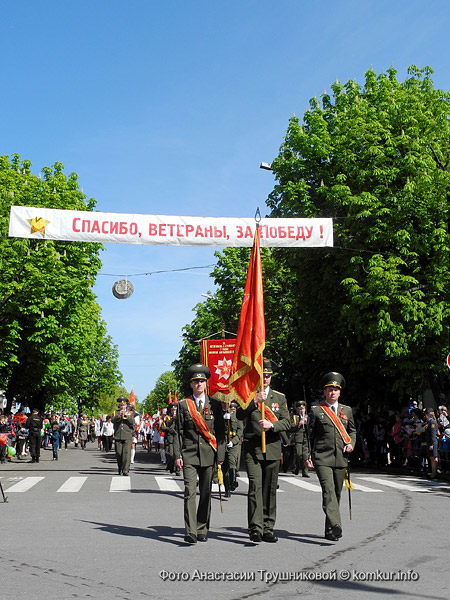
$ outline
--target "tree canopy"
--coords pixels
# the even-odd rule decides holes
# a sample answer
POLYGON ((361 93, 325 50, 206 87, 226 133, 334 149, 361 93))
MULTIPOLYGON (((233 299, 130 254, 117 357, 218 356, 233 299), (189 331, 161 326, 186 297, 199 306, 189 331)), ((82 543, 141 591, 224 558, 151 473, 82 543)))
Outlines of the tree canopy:
MULTIPOLYGON (((354 81, 332 83, 331 92, 313 98, 302 119, 292 116, 278 156, 271 162, 276 184, 268 199, 271 217, 333 217, 334 248, 292 249, 262 249, 266 323, 266 355, 273 358, 280 377, 277 387, 289 393, 291 401, 314 394, 322 374, 333 369, 343 372, 348 382, 348 401, 377 407, 400 405, 404 396, 419 395, 431 386, 436 396, 450 392, 445 358, 450 349, 449 197, 450 171, 450 94, 434 88, 431 69, 411 66, 406 81, 399 81, 393 67, 378 75, 369 68, 363 86, 354 81)), ((250 250, 232 247, 216 254, 219 260, 212 275, 218 287, 212 299, 196 306, 194 322, 184 328, 184 344, 175 367, 180 377, 188 364, 199 359, 198 340, 222 328, 236 332, 250 250)))
POLYGON ((161 375, 156 382, 153 389, 144 400, 142 404, 142 411, 151 415, 158 413, 161 408, 168 407, 169 391, 173 401, 175 392, 176 392, 179 397, 180 391, 180 384, 175 374, 171 371, 168 371, 161 374, 161 375))
POLYGON ((94 407, 100 395, 113 389, 122 379, 118 366, 118 353, 107 331, 91 288, 101 264, 99 256, 101 244, 57 242, 41 239, 28 239, 8 238, 9 209, 12 204, 78 210, 92 210, 96 203, 91 199, 87 199, 79 188, 77 175, 73 173, 66 177, 61 163, 43 169, 39 176, 32 175, 30 162, 15 155, 0 157, 0 260, 0 337, 2 348, 0 359, 0 389, 4 389, 9 406, 15 401, 42 409, 47 405, 60 406, 94 407))
POLYGON ((377 76, 371 68, 366 74, 364 87, 352 80, 343 85, 337 81, 331 86, 332 94, 323 93, 321 99, 313 98, 302 122, 294 116, 290 121, 286 137, 272 166, 277 183, 269 198, 271 216, 334 217, 335 249, 277 250, 278 259, 293 273, 293 310, 298 316, 298 325, 293 333, 300 350, 297 359, 302 366, 315 365, 314 373, 331 368, 345 372, 355 401, 362 398, 377 404, 390 397, 423 392, 428 387, 445 389, 448 381, 444 358, 449 350, 450 315, 449 230, 449 186, 450 94, 434 88, 430 68, 419 69, 412 66, 405 82, 398 81, 394 68, 377 76))

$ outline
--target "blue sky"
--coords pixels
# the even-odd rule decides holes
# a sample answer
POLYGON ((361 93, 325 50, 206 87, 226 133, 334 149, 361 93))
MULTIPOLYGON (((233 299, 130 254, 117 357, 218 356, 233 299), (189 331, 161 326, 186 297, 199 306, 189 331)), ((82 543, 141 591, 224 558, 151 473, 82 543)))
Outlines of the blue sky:
MULTIPOLYGON (((393 65, 404 80, 409 64, 433 67, 435 87, 450 90, 449 30, 450 8, 448 1, 361 0, 309 2, 289 0, 264 1, 174 0, 165 2, 149 0, 24 0, 20 3, 3 2, 0 21, 1 155, 16 153, 32 162, 34 173, 60 160, 68 173, 76 172, 85 194, 96 199, 98 211, 202 216, 253 217, 258 206, 265 215, 265 200, 275 184, 270 172, 259 170, 260 161, 270 162, 277 154, 292 114, 302 117, 312 95, 320 96, 338 78, 342 83, 353 77, 361 84, 370 66, 378 73, 393 65)), ((106 245, 101 257, 104 264, 95 289, 109 332, 118 347, 126 387, 143 400, 161 373, 169 369, 181 346, 182 327, 193 320, 195 304, 204 300, 201 294, 214 289, 208 268, 146 276, 139 273, 214 264, 214 248, 106 245), (116 279, 127 274, 136 290, 129 300, 116 300, 110 291, 116 279)))

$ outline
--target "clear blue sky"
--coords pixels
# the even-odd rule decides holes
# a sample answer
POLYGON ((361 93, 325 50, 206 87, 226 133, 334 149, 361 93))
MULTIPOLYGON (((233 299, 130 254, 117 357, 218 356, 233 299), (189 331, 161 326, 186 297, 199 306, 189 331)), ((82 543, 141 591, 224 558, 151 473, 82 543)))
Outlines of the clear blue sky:
MULTIPOLYGON (((252 217, 258 206, 265 215, 265 200, 275 184, 270 172, 259 170, 259 164, 276 156, 293 112, 302 117, 311 97, 322 94, 338 78, 342 83, 352 78, 363 84, 365 73, 371 65, 378 74, 393 65, 404 80, 409 64, 433 67, 435 86, 450 90, 449 32, 450 4, 447 0, 366 0, 308 2, 300 0, 197 0, 163 2, 150 0, 23 0, 19 3, 2 2, 0 21, 1 155, 16 153, 32 162, 36 174, 45 166, 61 161, 67 174, 76 172, 85 194, 96 199, 98 210, 113 212, 207 216, 252 217)), ((182 327, 193 320, 193 309, 214 286, 207 269, 147 276, 132 275, 153 271, 214 264, 214 249, 116 245, 108 244, 102 254, 103 267, 95 289, 110 335, 118 346, 125 385, 143 400, 163 371, 169 370, 181 347, 182 327), (116 300, 110 292, 116 276, 128 275, 136 290, 130 300, 116 300)))

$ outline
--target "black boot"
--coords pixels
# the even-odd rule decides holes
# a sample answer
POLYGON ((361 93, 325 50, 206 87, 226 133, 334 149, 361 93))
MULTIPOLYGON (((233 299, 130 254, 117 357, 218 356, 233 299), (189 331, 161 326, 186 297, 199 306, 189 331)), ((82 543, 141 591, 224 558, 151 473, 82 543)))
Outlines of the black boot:
POLYGON ((229 470, 230 476, 230 488, 233 492, 238 486, 238 483, 236 475, 236 469, 231 469, 229 470))

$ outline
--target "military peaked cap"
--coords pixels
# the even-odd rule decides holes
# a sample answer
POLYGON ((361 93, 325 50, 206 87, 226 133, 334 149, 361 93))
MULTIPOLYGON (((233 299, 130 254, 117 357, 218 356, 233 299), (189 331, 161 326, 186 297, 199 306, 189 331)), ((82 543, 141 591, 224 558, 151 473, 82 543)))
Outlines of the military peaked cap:
POLYGON ((346 383, 344 377, 340 373, 336 372, 332 372, 325 374, 322 378, 320 388, 331 387, 337 387, 344 390, 346 383))
POLYGON ((272 364, 270 359, 263 358, 263 373, 269 374, 273 374, 272 364))
POLYGON ((187 370, 187 375, 190 381, 202 379, 209 379, 211 375, 210 369, 207 366, 200 363, 198 363, 190 366, 187 370))

